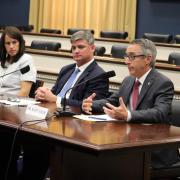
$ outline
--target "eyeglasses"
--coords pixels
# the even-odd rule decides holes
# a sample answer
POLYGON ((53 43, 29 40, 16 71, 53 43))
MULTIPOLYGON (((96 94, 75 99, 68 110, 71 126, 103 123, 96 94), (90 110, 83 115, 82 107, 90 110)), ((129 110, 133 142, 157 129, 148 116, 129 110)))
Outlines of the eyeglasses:
POLYGON ((136 57, 140 57, 145 56, 147 55, 141 54, 139 55, 124 55, 124 59, 126 60, 127 59, 131 61, 134 61, 136 57))

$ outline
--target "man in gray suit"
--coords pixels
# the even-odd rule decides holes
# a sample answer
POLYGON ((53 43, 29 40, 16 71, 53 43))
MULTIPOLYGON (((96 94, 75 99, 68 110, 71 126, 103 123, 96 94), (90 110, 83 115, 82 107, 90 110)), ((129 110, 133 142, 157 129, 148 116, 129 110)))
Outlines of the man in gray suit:
MULTIPOLYGON (((136 39, 131 42, 126 51, 126 55, 124 58, 128 68, 130 75, 124 79, 120 88, 118 92, 113 94, 109 98, 93 101, 96 94, 94 93, 83 101, 82 108, 85 113, 91 114, 94 112, 104 112, 113 118, 123 121, 137 123, 170 123, 171 105, 173 97, 174 91, 174 87, 172 82, 166 77, 158 72, 154 67, 157 53, 156 48, 153 42, 147 39, 136 39)), ((163 149, 163 153, 159 152, 152 152, 152 165, 154 168, 158 168, 170 165, 177 161, 178 157, 177 150, 167 150, 169 151, 163 149)))

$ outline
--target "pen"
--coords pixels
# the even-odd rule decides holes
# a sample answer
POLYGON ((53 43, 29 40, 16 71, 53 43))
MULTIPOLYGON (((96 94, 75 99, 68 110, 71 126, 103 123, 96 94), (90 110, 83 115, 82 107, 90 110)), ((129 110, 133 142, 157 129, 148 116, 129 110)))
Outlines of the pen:
POLYGON ((100 120, 106 120, 106 118, 98 117, 92 116, 87 117, 90 118, 100 120))

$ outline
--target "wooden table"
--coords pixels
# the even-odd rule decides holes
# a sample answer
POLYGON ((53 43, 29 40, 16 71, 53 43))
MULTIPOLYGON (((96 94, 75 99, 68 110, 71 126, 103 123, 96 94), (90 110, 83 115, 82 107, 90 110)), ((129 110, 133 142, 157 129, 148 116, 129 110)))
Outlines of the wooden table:
MULTIPOLYGON (((163 124, 156 124, 152 125, 148 124, 132 124, 117 122, 92 122, 79 120, 71 117, 59 117, 61 118, 51 117, 48 121, 34 125, 30 125, 24 124, 22 128, 19 131, 19 138, 25 139, 27 137, 43 139, 54 147, 51 160, 52 174, 51 180, 57 180, 61 179, 72 180, 76 179, 80 180, 84 179, 89 180, 97 180, 101 179, 106 180, 133 180, 150 179, 150 151, 153 150, 164 147, 177 147, 180 142, 180 128, 163 124)), ((4 133, 7 131, 14 133, 18 126, 23 122, 28 120, 39 119, 25 114, 25 107, 8 107, 0 104, 0 131, 4 133)), ((45 103, 40 105, 49 108, 50 116, 55 110, 55 104, 51 103, 45 103)))

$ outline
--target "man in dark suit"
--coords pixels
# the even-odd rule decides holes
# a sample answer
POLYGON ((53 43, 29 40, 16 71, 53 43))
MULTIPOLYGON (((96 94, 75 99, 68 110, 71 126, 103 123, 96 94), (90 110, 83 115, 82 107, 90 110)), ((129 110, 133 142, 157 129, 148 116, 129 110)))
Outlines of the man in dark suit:
MULTIPOLYGON (((138 40, 133 40, 127 48, 126 52, 126 56, 124 58, 128 68, 130 75, 124 79, 120 88, 118 92, 113 94, 109 98, 93 101, 96 94, 94 93, 83 101, 82 107, 83 111, 89 114, 96 112, 104 112, 111 117, 117 119, 121 121, 136 123, 170 123, 171 104, 173 99, 174 89, 173 83, 166 77, 158 72, 154 67, 155 62, 157 53, 156 48, 152 41, 145 39, 136 39, 138 40)), ((152 166, 155 168, 159 168, 164 166, 168 166, 177 161, 178 157, 177 150, 166 150, 162 150, 157 152, 152 152, 152 166)))
MULTIPOLYGON (((45 87, 40 87, 36 92, 35 99, 42 101, 56 102, 58 108, 60 107, 64 97, 67 90, 77 84, 97 75, 104 73, 104 70, 95 62, 94 58, 94 54, 95 48, 93 35, 88 31, 79 31, 71 36, 72 52, 73 58, 76 63, 68 65, 62 68, 59 74, 56 82, 54 86, 51 91, 45 87)), ((49 152, 51 147, 44 145, 44 141, 43 143, 36 141, 38 142, 29 142, 23 146, 24 152, 24 163, 22 175, 21 179, 26 180, 33 179, 37 180, 44 179, 45 174, 48 168, 49 162, 49 152)), ((79 86, 74 88, 71 92, 67 93, 67 105, 81 107, 82 100, 87 97, 94 92, 97 94, 96 99, 106 98, 108 94, 109 84, 108 79, 99 78, 99 79, 87 82, 79 86)))
MULTIPOLYGON (((68 87, 70 88, 94 76, 104 73, 104 70, 95 62, 94 58, 94 54, 95 48, 93 35, 88 31, 80 31, 75 33, 71 36, 72 52, 73 58, 76 63, 68 65, 62 68, 59 74, 56 82, 52 90, 50 90, 44 87, 40 87, 36 92, 36 96, 35 96, 37 100, 45 100, 51 102, 56 102, 58 108, 62 104, 64 96, 63 91, 67 91, 68 80, 72 77, 73 73, 77 68, 79 72, 73 81, 73 83, 68 87)), ((100 79, 90 81, 72 89, 67 95, 67 104, 69 105, 76 106, 80 107, 84 98, 86 98, 94 92, 96 93, 96 99, 101 99, 107 97, 108 93, 108 79, 98 78, 100 79)))

